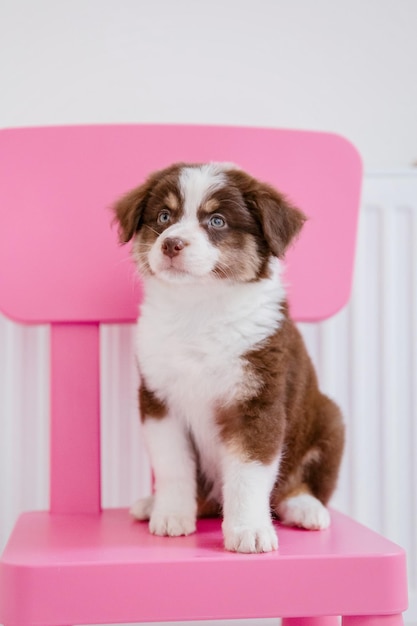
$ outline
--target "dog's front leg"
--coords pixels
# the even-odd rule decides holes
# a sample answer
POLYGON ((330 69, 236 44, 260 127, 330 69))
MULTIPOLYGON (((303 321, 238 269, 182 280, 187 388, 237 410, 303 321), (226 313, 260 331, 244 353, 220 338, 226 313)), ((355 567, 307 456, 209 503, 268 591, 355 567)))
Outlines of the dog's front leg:
POLYGON ((242 460, 236 453, 225 448, 223 454, 223 532, 226 550, 249 553, 258 552, 268 552, 277 549, 278 543, 277 536, 271 520, 270 501, 270 495, 278 473, 279 457, 267 465, 260 462, 242 460))
POLYGON ((168 535, 172 536, 187 535, 195 531, 196 527, 197 502, 196 493, 196 471, 194 454, 191 445, 184 428, 180 421, 173 416, 168 414, 161 419, 148 418, 144 420, 145 435, 154 474, 155 490, 149 524, 150 531, 157 535, 168 535))

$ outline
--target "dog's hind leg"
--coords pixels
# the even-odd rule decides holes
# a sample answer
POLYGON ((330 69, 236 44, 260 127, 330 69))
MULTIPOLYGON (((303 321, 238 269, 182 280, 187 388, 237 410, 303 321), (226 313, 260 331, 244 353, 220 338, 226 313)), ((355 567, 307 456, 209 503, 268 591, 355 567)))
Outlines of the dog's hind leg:
POLYGON ((315 497, 310 493, 307 486, 302 485, 297 492, 290 494, 286 497, 275 507, 275 511, 284 525, 295 526, 313 530, 319 530, 327 528, 330 524, 330 516, 326 507, 315 497))
POLYGON ((130 514, 137 520, 143 521, 150 519, 153 509, 154 503, 154 494, 149 496, 141 499, 134 503, 130 510, 130 514))
POLYGON ((323 529, 328 527, 330 523, 330 516, 326 506, 336 486, 344 444, 344 427, 339 409, 335 403, 324 395, 320 394, 317 410, 314 422, 314 435, 310 442, 310 447, 303 455, 298 463, 286 477, 284 484, 277 484, 271 500, 272 508, 284 524, 302 527, 308 529, 323 529))

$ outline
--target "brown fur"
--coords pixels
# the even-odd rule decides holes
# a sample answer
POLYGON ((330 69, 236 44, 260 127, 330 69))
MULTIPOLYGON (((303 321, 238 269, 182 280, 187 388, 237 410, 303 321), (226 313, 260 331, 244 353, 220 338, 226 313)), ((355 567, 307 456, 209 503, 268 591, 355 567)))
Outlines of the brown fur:
POLYGON ((263 234, 270 252, 279 258, 283 258, 286 249, 300 231, 307 217, 291 204, 287 198, 268 184, 258 181, 241 170, 233 170, 228 173, 228 177, 239 189, 246 205, 256 212, 259 217, 263 234))
POLYGON ((145 417, 150 417, 156 419, 161 419, 165 416, 167 411, 164 403, 158 399, 156 395, 151 391, 147 387, 142 379, 139 391, 139 404, 141 419, 143 422, 145 419, 145 417))
POLYGON ((263 347, 246 354, 250 374, 262 382, 259 393, 242 403, 218 411, 217 418, 223 440, 237 449, 243 457, 263 463, 270 463, 282 447, 283 454, 278 480, 272 494, 272 501, 274 508, 281 500, 300 488, 307 489, 323 503, 327 503, 335 487, 344 443, 344 428, 341 415, 337 405, 319 391, 316 375, 300 334, 286 312, 284 320, 274 335, 270 337, 263 347))
POLYGON ((184 164, 178 163, 167 168, 153 173, 148 178, 143 184, 126 193, 114 206, 115 219, 119 226, 119 238, 121 243, 126 243, 132 239, 136 232, 138 232, 143 224, 143 219, 145 211, 151 211, 154 205, 171 207, 173 199, 170 195, 175 189, 174 197, 178 196, 177 185, 177 175, 179 171, 184 164))

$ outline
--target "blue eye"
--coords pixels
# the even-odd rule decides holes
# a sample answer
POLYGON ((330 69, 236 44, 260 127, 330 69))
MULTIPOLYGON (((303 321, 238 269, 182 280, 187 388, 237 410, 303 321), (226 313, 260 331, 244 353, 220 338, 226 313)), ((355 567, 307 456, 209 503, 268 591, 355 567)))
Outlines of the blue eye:
POLYGON ((226 226, 226 222, 222 216, 218 215, 214 215, 210 217, 209 221, 209 225, 214 228, 218 229, 222 229, 226 226))
POLYGON ((168 223, 170 221, 171 217, 169 211, 165 210, 162 210, 158 215, 157 222, 160 224, 164 225, 168 223))

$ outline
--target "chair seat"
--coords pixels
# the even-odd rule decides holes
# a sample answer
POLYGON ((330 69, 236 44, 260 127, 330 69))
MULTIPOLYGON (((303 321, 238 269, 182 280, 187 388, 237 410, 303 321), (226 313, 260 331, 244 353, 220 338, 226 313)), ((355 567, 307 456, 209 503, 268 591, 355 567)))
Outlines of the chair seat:
POLYGON ((187 537, 172 538, 156 537, 149 533, 147 524, 133 521, 125 509, 108 509, 97 515, 52 515, 46 512, 26 513, 20 517, 4 553, 0 568, 0 617, 3 623, 61 624, 206 619, 255 618, 298 616, 302 605, 303 615, 366 615, 402 612, 406 605, 405 553, 401 548, 342 514, 331 510, 332 526, 326 531, 308 531, 278 526, 279 550, 275 553, 248 555, 225 552, 223 548, 220 519, 199 520, 197 533, 187 537), (287 581, 285 589, 276 581, 287 581))

